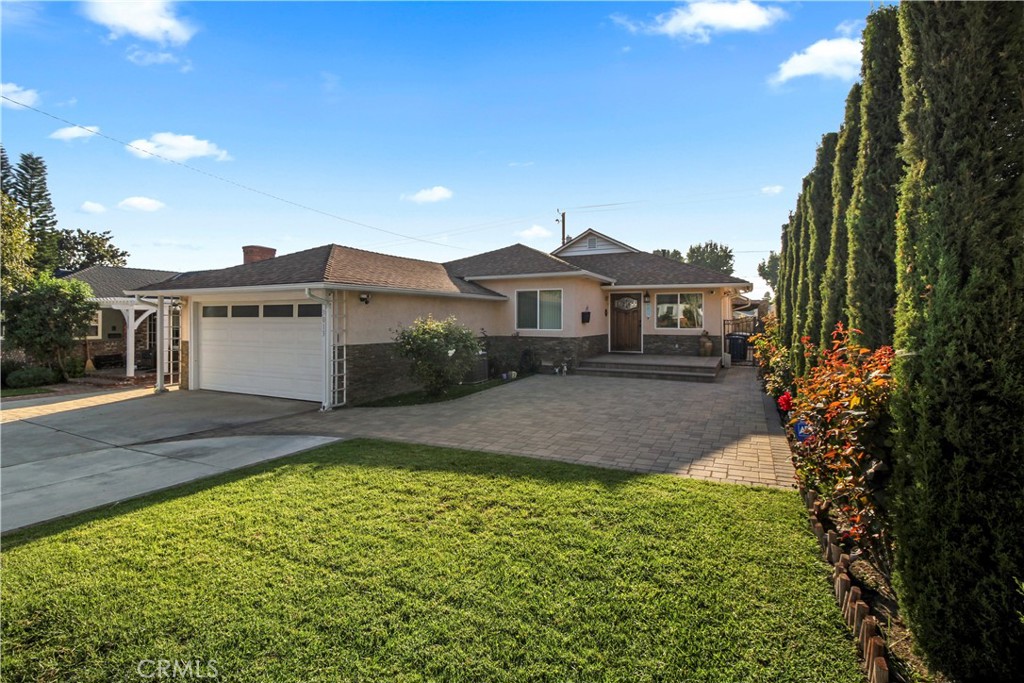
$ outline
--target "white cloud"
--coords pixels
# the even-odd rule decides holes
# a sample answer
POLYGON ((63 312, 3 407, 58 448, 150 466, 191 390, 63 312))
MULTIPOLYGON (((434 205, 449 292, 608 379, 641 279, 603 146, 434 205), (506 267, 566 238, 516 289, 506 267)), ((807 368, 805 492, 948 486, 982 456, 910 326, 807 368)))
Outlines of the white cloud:
POLYGON ((136 45, 132 45, 126 51, 126 58, 133 63, 140 66, 146 66, 162 64, 176 64, 180 60, 176 56, 168 52, 156 52, 145 50, 136 45))
POLYGON ((48 136, 48 138, 66 141, 82 138, 89 138, 100 131, 99 126, 70 126, 56 130, 48 136))
POLYGON ((768 195, 776 195, 780 194, 784 190, 783 186, 779 185, 770 185, 761 188, 761 194, 768 195))
POLYGON ((838 34, 844 37, 853 37, 861 34, 865 25, 865 20, 847 20, 840 23, 835 29, 838 34))
POLYGON ((709 43, 712 34, 718 33, 744 31, 754 32, 767 28, 786 17, 786 13, 778 7, 766 7, 747 0, 739 0, 735 2, 724 2, 713 0, 697 0, 659 15, 650 23, 637 22, 621 15, 614 15, 611 19, 633 33, 647 33, 691 40, 700 43, 709 43))
POLYGON ((152 198, 139 196, 133 196, 125 199, 118 203, 118 207, 124 210, 134 211, 153 212, 163 209, 166 205, 158 200, 152 198))
POLYGON ((520 162, 514 161, 508 163, 508 167, 529 167, 534 165, 533 161, 520 162))
POLYGON ((84 201, 79 210, 84 213, 94 214, 98 214, 106 212, 106 207, 99 203, 90 201, 84 201))
POLYGON ((2 83, 0 86, 0 93, 4 97, 10 98, 18 103, 12 102, 6 99, 0 101, 4 107, 18 109, 23 108, 19 105, 36 106, 41 101, 37 90, 23 88, 14 83, 2 83))
POLYGON ((839 38, 819 40, 801 52, 795 53, 780 65, 776 73, 770 78, 770 82, 777 85, 798 77, 815 76, 845 80, 855 80, 860 73, 861 57, 861 43, 857 40, 843 37, 839 38))
POLYGON ((535 224, 529 228, 516 233, 518 236, 526 240, 537 240, 549 237, 552 235, 551 231, 539 225, 535 224))
POLYGON ((175 15, 174 3, 163 0, 147 0, 143 2, 134 2, 95 0, 88 0, 84 6, 84 12, 87 18, 110 29, 110 39, 117 39, 126 34, 161 44, 183 45, 188 42, 196 32, 196 28, 175 15))
POLYGON ((127 148, 129 152, 141 158, 155 158, 151 155, 158 155, 172 161, 183 162, 193 158, 211 157, 218 161, 226 161, 231 159, 227 151, 219 148, 216 144, 206 140, 202 140, 190 135, 180 135, 168 132, 153 134, 151 138, 132 141, 127 148))
POLYGON ((411 195, 401 194, 401 200, 410 201, 416 203, 433 203, 449 199, 453 196, 453 192, 449 189, 443 186, 433 186, 435 187, 423 189, 411 195))

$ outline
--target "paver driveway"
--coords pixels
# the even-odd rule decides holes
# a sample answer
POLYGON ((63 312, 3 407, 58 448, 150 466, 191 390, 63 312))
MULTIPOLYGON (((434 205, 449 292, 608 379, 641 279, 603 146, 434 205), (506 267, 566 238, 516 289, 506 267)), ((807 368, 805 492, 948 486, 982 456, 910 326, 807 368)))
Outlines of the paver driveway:
POLYGON ((787 488, 793 486, 793 472, 787 443, 770 401, 763 395, 752 368, 736 367, 723 371, 715 384, 577 376, 534 376, 454 401, 409 407, 341 409, 330 413, 309 413, 226 430, 217 430, 216 434, 319 434, 349 437, 361 436, 521 455, 645 472, 659 472, 704 479, 787 488))

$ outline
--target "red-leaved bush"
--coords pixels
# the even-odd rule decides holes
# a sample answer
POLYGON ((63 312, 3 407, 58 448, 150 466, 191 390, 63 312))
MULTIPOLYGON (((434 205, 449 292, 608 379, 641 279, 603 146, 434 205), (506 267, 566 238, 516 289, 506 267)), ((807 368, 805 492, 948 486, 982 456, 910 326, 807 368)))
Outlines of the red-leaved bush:
POLYGON ((796 423, 803 421, 808 435, 802 442, 791 439, 797 478, 805 488, 816 490, 831 505, 839 532, 870 552, 878 568, 887 575, 892 575, 892 544, 885 487, 891 473, 891 452, 889 402, 892 390, 891 365, 895 352, 888 346, 873 350, 853 344, 849 332, 840 323, 836 326, 831 349, 820 350, 805 341, 806 354, 815 361, 810 363, 807 375, 796 380, 797 393, 793 399, 789 427, 791 437, 796 423))

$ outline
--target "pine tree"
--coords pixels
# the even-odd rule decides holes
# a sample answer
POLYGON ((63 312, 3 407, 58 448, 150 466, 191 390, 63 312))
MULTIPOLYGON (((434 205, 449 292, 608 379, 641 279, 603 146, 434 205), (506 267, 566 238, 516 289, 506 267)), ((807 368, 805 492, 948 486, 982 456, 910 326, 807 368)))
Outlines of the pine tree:
POLYGON ((892 343, 895 299, 895 225, 898 190, 904 166, 897 153, 902 137, 898 122, 901 106, 899 63, 900 42, 896 7, 880 7, 869 15, 864 33, 861 111, 861 133, 848 219, 847 310, 850 327, 861 331, 856 337, 861 344, 872 348, 892 343))
POLYGON ((901 4, 899 11, 902 47, 904 157, 908 172, 902 183, 898 226, 897 389, 893 401, 896 435, 894 491, 901 607, 911 620, 916 640, 933 666, 957 681, 1017 681, 1024 666, 1024 603, 1015 583, 1024 573, 1024 435, 1020 409, 1024 402, 1024 371, 1019 342, 1024 332, 1024 161, 1024 5, 1019 3, 901 4))
POLYGON ((14 173, 14 199, 29 216, 29 234, 35 246, 35 252, 32 263, 33 269, 42 272, 51 272, 58 266, 59 254, 59 236, 56 217, 47 185, 47 169, 42 157, 27 153, 21 155, 19 164, 14 173))
POLYGON ((821 338, 821 305, 820 286, 825 270, 830 247, 833 208, 832 189, 833 174, 838 138, 838 133, 828 133, 822 137, 822 141, 817 151, 815 165, 810 175, 807 222, 809 239, 806 256, 807 302, 802 330, 802 335, 810 338, 811 343, 818 344, 821 338))
POLYGON ((4 147, 0 144, 0 192, 5 195, 13 199, 15 182, 14 170, 10 163, 8 156, 4 147))
POLYGON ((819 337, 822 344, 827 346, 831 341, 831 335, 837 322, 848 323, 845 313, 846 301, 846 268, 848 256, 847 212, 852 192, 853 174, 856 165, 860 131, 861 84, 853 84, 847 98, 844 120, 838 138, 832 185, 833 209, 829 251, 825 273, 820 284, 821 318, 819 337))

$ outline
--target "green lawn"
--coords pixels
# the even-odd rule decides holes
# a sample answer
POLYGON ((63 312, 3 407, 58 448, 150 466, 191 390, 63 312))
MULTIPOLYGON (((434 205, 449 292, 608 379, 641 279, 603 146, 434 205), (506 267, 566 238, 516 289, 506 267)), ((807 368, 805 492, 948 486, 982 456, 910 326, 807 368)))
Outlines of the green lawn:
POLYGON ((343 443, 4 538, 1 579, 4 681, 135 681, 139 660, 213 660, 219 681, 595 681, 850 682, 863 680, 837 609, 796 493, 707 483, 661 475, 640 475, 529 459, 366 440, 343 443))
POLYGON ((31 387, 18 389, 8 388, 4 388, 0 389, 0 398, 7 398, 28 395, 51 393, 51 390, 43 387, 31 387))

